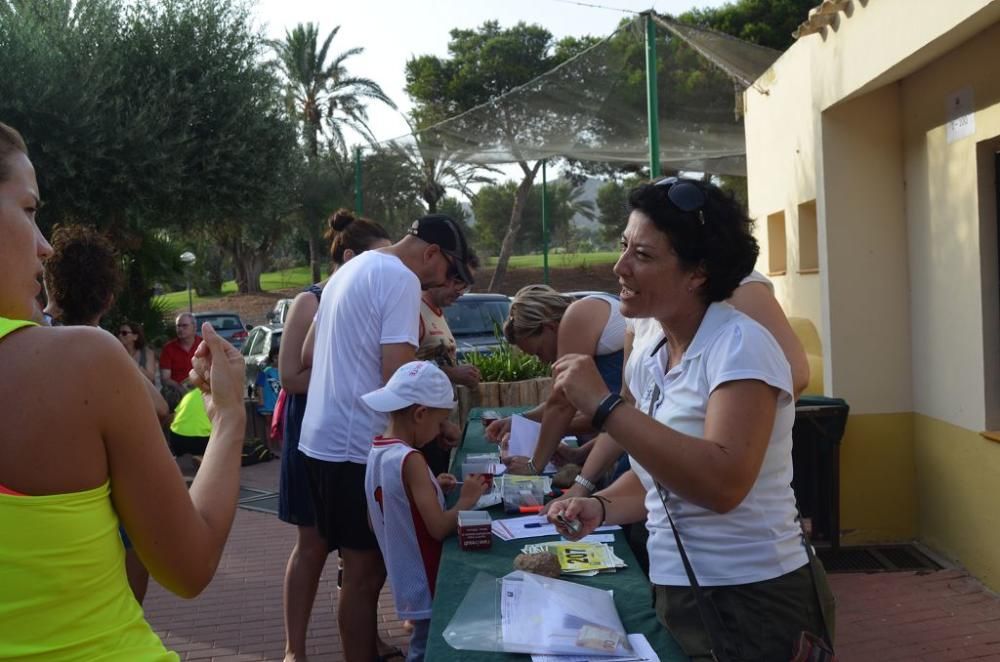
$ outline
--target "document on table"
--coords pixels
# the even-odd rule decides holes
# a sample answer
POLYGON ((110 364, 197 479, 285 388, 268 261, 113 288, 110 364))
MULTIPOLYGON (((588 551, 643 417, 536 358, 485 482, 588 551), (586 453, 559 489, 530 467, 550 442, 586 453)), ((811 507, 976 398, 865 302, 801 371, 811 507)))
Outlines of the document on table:
MULTIPOLYGON (((513 414, 508 449, 508 454, 512 456, 522 456, 531 458, 534 454, 541 428, 541 424, 525 417, 513 414)), ((558 470, 550 461, 541 473, 554 473, 558 470)))
POLYGON ((584 656, 574 655, 532 655, 532 662, 660 662, 660 659, 644 635, 640 634, 628 634, 628 640, 635 654, 627 657, 584 656))
MULTIPOLYGON (((492 532, 501 539, 507 541, 528 538, 559 535, 554 524, 550 524, 545 516, 529 515, 528 516, 511 518, 500 520, 494 520, 492 524, 492 532)), ((616 525, 607 525, 596 528, 595 532, 605 532, 618 530, 622 527, 616 525)))
POLYGON ((501 578, 501 633, 504 651, 513 652, 551 654, 604 657, 625 656, 631 653, 611 592, 574 583, 517 571, 501 578))

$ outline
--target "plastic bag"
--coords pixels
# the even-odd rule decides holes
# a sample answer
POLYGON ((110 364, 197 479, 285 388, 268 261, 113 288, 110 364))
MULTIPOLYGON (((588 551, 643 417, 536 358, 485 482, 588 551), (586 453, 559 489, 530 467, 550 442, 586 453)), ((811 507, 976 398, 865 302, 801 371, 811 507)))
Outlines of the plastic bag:
POLYGON ((594 656, 624 656, 632 652, 611 592, 571 582, 515 571, 500 579, 481 573, 477 576, 444 633, 445 640, 455 649, 468 650, 538 654, 584 654, 594 656))

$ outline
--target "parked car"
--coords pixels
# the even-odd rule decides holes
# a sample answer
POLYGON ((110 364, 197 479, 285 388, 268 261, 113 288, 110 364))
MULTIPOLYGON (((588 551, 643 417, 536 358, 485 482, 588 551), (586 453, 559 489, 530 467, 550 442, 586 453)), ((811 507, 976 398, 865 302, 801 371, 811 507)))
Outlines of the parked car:
POLYGON ((262 365, 266 362, 272 350, 280 347, 282 331, 282 324, 269 324, 255 327, 250 331, 241 351, 245 365, 246 384, 248 393, 256 381, 257 377, 262 365))
POLYGON ((579 300, 588 296, 597 295, 611 296, 612 297, 620 300, 619 294, 600 291, 573 291, 564 293, 575 298, 573 299, 579 300))
POLYGON ((468 293, 459 297, 456 302, 444 310, 444 316, 456 341, 458 359, 463 360, 466 353, 476 352, 487 353, 497 349, 499 345, 496 334, 497 325, 502 326, 507 317, 510 307, 510 298, 502 294, 468 293))
POLYGON ((236 349, 241 349, 248 336, 248 332, 252 327, 244 323, 237 313, 222 311, 212 311, 208 312, 195 312, 196 327, 199 331, 203 323, 209 322, 217 333, 233 345, 236 349))
POLYGON ((289 298, 284 298, 277 301, 271 311, 266 314, 266 318, 270 324, 285 324, 293 299, 289 298))

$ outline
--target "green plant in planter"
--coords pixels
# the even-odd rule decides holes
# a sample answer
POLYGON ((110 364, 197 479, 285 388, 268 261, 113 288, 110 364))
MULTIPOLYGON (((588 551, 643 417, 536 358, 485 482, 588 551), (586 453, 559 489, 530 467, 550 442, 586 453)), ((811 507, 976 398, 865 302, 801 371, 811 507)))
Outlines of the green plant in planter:
POLYGON ((466 355, 467 362, 479 368, 482 382, 512 382, 550 376, 550 366, 543 363, 533 356, 522 352, 508 343, 504 337, 498 324, 494 324, 494 334, 497 340, 498 348, 489 354, 474 352, 466 355))

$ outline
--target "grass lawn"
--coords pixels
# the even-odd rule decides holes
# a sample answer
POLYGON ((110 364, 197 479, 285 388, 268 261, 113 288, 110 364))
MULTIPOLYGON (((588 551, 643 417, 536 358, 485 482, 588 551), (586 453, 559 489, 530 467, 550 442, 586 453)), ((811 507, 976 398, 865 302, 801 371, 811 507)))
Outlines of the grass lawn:
MULTIPOLYGON (((312 283, 310 267, 306 265, 285 270, 265 273, 261 277, 261 283, 263 291, 270 291, 295 287, 302 288, 312 283)), ((171 310, 186 306, 188 299, 187 289, 159 296, 159 300, 171 310)), ((228 281, 223 284, 222 289, 223 295, 237 292, 235 281, 228 281)), ((197 303, 216 299, 216 297, 200 297, 194 294, 192 302, 197 303)))
MULTIPOLYGON (((606 252, 600 252, 576 254, 562 253, 550 253, 548 262, 551 268, 566 268, 590 266, 605 264, 613 264, 621 254, 615 250, 606 252)), ((537 255, 531 255, 511 256, 508 266, 509 269, 526 268, 543 268, 543 255, 537 255)), ((491 257, 486 260, 486 266, 495 266, 497 258, 491 257)))
MULTIPOLYGON (((285 270, 262 274, 261 280, 262 290, 267 291, 291 288, 303 288, 311 283, 310 268, 306 265, 285 270)), ((608 264, 612 264, 619 258, 619 253, 615 251, 578 254, 554 253, 549 255, 549 267, 554 268, 571 268, 608 264)), ((508 269, 531 268, 543 268, 543 255, 511 256, 508 269)), ((188 299, 187 290, 182 290, 160 296, 159 300, 170 310, 178 309, 186 306, 188 299)), ((227 281, 223 285, 222 289, 223 295, 237 292, 235 281, 227 281)), ((192 302, 197 303, 215 300, 216 296, 203 298, 195 295, 192 302)), ((495 266, 497 258, 487 258, 486 267, 495 266)))

